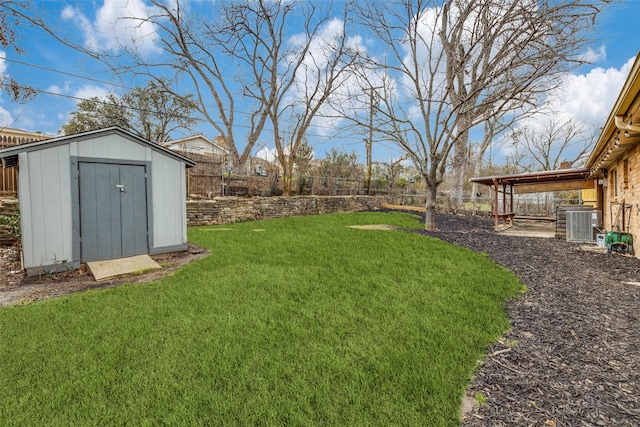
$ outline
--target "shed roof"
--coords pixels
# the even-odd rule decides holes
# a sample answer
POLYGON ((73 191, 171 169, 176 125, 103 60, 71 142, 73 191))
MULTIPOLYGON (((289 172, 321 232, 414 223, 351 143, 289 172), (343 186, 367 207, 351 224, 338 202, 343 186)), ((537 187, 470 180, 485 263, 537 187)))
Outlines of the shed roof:
POLYGON ((10 166, 17 164, 17 157, 19 153, 30 152, 75 142, 79 142, 92 139, 97 137, 115 134, 120 135, 135 142, 149 147, 154 150, 176 159, 185 163, 187 167, 193 167, 197 163, 190 159, 163 147, 139 137, 119 127, 111 127, 72 135, 58 137, 41 141, 38 141, 7 148, 0 150, 0 159, 3 165, 10 166))

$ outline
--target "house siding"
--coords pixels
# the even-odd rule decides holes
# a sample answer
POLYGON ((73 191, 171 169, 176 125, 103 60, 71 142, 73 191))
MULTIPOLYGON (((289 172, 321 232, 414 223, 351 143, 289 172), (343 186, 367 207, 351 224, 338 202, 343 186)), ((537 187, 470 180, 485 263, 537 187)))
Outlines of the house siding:
POLYGON ((640 149, 636 145, 611 166, 608 175, 603 205, 604 213, 604 224, 606 230, 614 230, 614 223, 616 214, 615 209, 611 210, 612 204, 625 202, 625 205, 631 205, 631 212, 630 219, 627 229, 633 234, 636 239, 640 239, 640 149), (627 178, 625 185, 625 173, 627 178), (615 190, 617 185, 617 196, 615 190))
MULTIPOLYGON (((617 209, 612 207, 623 202, 632 209, 626 219, 624 229, 634 235, 637 244, 640 239, 640 118, 637 113, 640 109, 640 53, 635 60, 589 157, 585 165, 590 171, 590 177, 597 180, 602 191, 597 196, 603 195, 599 207, 602 211, 604 226, 605 231, 616 231, 615 221, 617 209)), ((635 254, 640 258, 640 251, 636 249, 635 254)))
POLYGON ((225 149, 205 138, 201 136, 192 136, 194 137, 185 138, 168 143, 165 145, 168 149, 180 151, 187 153, 215 156, 223 156, 227 153, 225 149))

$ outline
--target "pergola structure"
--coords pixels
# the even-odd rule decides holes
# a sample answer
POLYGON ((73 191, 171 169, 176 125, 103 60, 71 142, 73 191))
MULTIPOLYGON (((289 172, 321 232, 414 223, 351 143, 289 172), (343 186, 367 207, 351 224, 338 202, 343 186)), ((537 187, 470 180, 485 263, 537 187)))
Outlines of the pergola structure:
POLYGON ((590 170, 586 168, 579 168, 508 175, 501 175, 471 178, 472 182, 489 186, 493 191, 492 204, 492 215, 497 229, 501 220, 505 225, 512 222, 515 215, 513 200, 514 192, 520 194, 542 192, 574 190, 597 188, 597 180, 589 179, 590 170))

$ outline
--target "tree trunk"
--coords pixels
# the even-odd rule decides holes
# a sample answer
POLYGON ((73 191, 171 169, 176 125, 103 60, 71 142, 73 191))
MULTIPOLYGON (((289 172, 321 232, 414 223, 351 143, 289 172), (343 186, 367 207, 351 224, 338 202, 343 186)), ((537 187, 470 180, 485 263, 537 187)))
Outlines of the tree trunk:
POLYGON ((295 159, 292 155, 288 157, 283 156, 284 161, 281 162, 282 166, 283 188, 283 194, 286 196, 291 196, 293 188, 293 168, 295 159))
POLYGON ((285 171, 283 171, 283 194, 286 196, 291 196, 292 192, 292 177, 285 171))
POLYGON ((430 231, 437 231, 436 220, 436 203, 437 187, 427 184, 426 199, 425 226, 425 230, 430 231))
MULTIPOLYGON (((472 207, 474 216, 477 212, 477 202, 479 191, 479 184, 474 182, 472 185, 470 200, 472 207)), ((478 177, 482 169, 482 157, 478 156, 474 164, 474 177, 478 177)))
POLYGON ((457 142, 455 149, 454 158, 452 166, 452 183, 450 195, 450 201, 454 210, 458 211, 464 209, 464 188, 468 155, 468 148, 465 143, 457 142))
POLYGON ((469 163, 469 131, 472 121, 472 117, 468 114, 461 114, 458 125, 459 136, 454 143, 454 153, 451 172, 452 178, 450 197, 450 202, 453 209, 457 211, 464 209, 464 187, 466 179, 467 168, 469 163))

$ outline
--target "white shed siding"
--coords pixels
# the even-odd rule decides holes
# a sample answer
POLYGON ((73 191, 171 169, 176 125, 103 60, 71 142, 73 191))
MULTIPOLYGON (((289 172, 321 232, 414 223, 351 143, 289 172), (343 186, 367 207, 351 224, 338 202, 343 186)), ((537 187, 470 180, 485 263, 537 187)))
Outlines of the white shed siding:
POLYGON ((125 159, 139 161, 146 161, 151 160, 146 153, 152 151, 143 145, 117 135, 107 135, 84 141, 77 144, 77 156, 88 158, 111 159, 125 159))
POLYGON ((185 249, 187 241, 186 222, 186 184, 185 169, 187 164, 192 165, 191 161, 116 128, 90 132, 83 135, 59 138, 25 147, 23 151, 11 148, 3 150, 3 158, 17 155, 19 166, 19 187, 24 265, 30 275, 67 268, 78 268, 82 259, 81 219, 83 214, 80 209, 79 162, 85 161, 115 165, 145 165, 147 176, 147 220, 149 228, 149 252, 153 254, 185 249))
POLYGON ((70 200, 71 184, 69 156, 69 145, 63 145, 46 149, 20 154, 20 172, 19 182, 21 195, 28 195, 20 198, 24 234, 23 239, 24 267, 31 268, 62 263, 73 259, 72 242, 71 204, 70 200))
POLYGON ((151 179, 148 183, 151 187, 152 195, 149 207, 153 226, 151 231, 152 238, 150 249, 170 247, 186 244, 186 226, 180 226, 186 223, 186 207, 185 168, 184 163, 146 146, 116 135, 109 135, 91 140, 83 141, 77 144, 77 155, 81 158, 85 158, 138 161, 151 161, 151 179))
POLYGON ((186 198, 185 167, 183 163, 157 152, 153 152, 152 163, 152 171, 151 175, 153 180, 152 195, 153 223, 153 248, 160 248, 186 244, 186 227, 179 227, 178 224, 186 224, 186 198))

